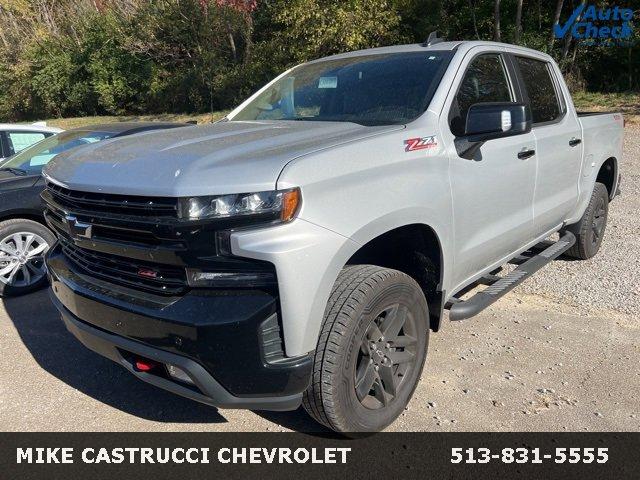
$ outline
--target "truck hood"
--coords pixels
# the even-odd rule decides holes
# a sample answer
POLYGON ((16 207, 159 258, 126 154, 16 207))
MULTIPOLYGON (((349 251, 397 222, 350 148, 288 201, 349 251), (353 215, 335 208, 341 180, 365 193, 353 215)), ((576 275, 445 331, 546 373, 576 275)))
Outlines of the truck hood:
POLYGON ((222 122, 210 125, 148 132, 132 136, 108 140, 60 154, 51 161, 44 172, 46 178, 67 188, 84 191, 134 195, 178 197, 273 190, 282 170, 289 161, 304 155, 343 143, 404 128, 398 125, 375 127, 367 127, 352 123, 334 122, 256 121, 252 122, 222 122))

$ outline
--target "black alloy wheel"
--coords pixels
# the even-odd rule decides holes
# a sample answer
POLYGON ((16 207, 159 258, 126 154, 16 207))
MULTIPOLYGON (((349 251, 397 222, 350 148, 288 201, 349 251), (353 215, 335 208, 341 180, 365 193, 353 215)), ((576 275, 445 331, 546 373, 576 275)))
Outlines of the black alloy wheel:
POLYGON ((595 209, 592 223, 591 228, 591 241, 593 248, 597 248, 603 237, 606 224, 607 216, 606 199, 601 196, 598 200, 597 205, 595 209))
POLYGON ((415 350, 417 343, 416 335, 415 320, 405 305, 395 304, 386 308, 370 323, 361 342, 359 355, 354 372, 356 395, 364 407, 374 410, 387 406, 396 396, 411 369, 415 368, 416 356, 415 350))

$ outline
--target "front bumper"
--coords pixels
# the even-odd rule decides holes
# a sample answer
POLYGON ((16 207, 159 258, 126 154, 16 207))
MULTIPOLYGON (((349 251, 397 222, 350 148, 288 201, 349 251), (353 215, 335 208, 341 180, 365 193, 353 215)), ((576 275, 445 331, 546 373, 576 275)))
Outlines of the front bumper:
POLYGON ((51 298, 60 312, 68 330, 90 349, 122 365, 142 380, 191 399, 222 408, 243 408, 257 410, 292 410, 298 407, 311 376, 312 360, 310 355, 292 358, 283 356, 278 318, 277 298, 265 292, 248 290, 220 291, 193 291, 181 297, 157 297, 103 282, 74 271, 56 246, 50 250, 46 259, 51 285, 51 298), (162 368, 155 372, 139 371, 135 366, 135 359, 141 357, 161 364, 177 366, 189 375, 193 385, 174 380, 162 368))

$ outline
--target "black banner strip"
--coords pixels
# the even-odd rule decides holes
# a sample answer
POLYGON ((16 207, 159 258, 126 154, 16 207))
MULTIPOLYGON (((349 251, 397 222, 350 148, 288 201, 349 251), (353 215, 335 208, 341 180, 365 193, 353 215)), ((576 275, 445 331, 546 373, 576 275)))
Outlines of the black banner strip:
POLYGON ((225 478, 262 479, 271 478, 305 480, 316 478, 365 478, 388 479, 467 478, 476 480, 506 478, 620 479, 636 478, 640 469, 640 433, 385 433, 351 439, 290 433, 2 433, 0 443, 0 479, 118 479, 133 478, 137 480, 225 478))

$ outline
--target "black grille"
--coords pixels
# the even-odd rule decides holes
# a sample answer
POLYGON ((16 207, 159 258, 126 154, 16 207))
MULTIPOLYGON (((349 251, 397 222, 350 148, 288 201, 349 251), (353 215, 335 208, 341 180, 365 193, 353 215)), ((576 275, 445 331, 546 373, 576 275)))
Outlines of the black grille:
POLYGON ((72 264, 82 273, 120 285, 161 295, 179 295, 185 292, 187 288, 186 275, 185 270, 181 268, 135 261, 131 259, 88 250, 77 246, 63 236, 59 237, 63 253, 72 264))
POLYGON ((58 204, 66 207, 84 210, 132 215, 156 217, 177 217, 178 201, 174 198, 134 196, 85 192, 70 190, 55 184, 48 182, 47 189, 58 204))

